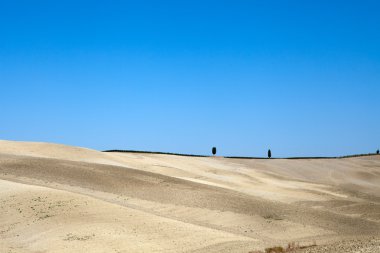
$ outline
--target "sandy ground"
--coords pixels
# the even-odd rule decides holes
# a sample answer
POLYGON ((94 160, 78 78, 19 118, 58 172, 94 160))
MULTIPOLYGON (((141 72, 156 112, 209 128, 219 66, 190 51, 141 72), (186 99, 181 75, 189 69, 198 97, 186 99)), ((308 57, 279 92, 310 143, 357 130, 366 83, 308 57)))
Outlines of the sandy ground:
POLYGON ((203 158, 131 153, 106 153, 83 148, 43 143, 0 141, 0 252, 247 252, 294 242, 309 246, 315 241, 318 246, 301 250, 300 252, 380 252, 380 156, 339 159, 295 160, 278 159, 268 160, 229 159, 218 157, 203 158))

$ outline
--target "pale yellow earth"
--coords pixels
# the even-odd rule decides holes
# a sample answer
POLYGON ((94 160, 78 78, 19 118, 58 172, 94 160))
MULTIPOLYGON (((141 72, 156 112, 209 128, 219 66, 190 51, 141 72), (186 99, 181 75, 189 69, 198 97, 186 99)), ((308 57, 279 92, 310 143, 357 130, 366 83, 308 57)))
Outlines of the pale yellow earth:
POLYGON ((248 252, 278 245, 284 246, 291 241, 309 246, 315 242, 318 246, 302 250, 309 252, 380 252, 380 156, 372 156, 338 159, 231 159, 219 157, 195 157, 134 153, 107 153, 89 149, 55 144, 6 141, 0 141, 0 252, 248 252))

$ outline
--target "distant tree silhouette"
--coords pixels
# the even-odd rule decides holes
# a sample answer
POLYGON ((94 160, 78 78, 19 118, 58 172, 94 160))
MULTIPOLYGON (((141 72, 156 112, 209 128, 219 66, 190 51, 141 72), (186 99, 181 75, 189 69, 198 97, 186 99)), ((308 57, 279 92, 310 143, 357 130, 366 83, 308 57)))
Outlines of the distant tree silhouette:
POLYGON ((379 154, 380 153, 379 148, 376 152, 376 154, 379 154))
POLYGON ((272 154, 271 155, 271 150, 269 148, 268 153, 268 158, 271 158, 272 154))
POLYGON ((212 149, 212 153, 215 157, 216 153, 216 147, 213 147, 212 149))

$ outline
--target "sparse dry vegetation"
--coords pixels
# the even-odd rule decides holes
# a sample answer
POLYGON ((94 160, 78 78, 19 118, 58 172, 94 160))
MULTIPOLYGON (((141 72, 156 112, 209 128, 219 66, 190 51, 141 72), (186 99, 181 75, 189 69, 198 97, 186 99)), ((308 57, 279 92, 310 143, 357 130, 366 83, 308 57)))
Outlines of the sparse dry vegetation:
POLYGON ((251 251, 248 253, 279 253, 296 252, 297 250, 309 248, 316 246, 316 242, 314 241, 312 244, 300 246, 300 244, 298 243, 293 242, 289 243, 288 244, 285 248, 281 246, 278 246, 267 248, 263 251, 257 250, 259 251, 251 251))

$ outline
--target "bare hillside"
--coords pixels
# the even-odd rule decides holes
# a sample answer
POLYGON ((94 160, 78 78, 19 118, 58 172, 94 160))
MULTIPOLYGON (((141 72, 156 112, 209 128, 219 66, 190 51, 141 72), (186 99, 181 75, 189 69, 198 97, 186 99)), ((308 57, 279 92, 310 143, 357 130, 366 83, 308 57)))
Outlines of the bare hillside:
POLYGON ((120 153, 105 153, 88 149, 54 144, 0 141, 0 199, 1 203, 0 230, 0 252, 208 252, 247 252, 277 245, 285 245, 289 242, 298 242, 302 245, 317 244, 310 252, 336 252, 334 247, 346 239, 353 245, 372 250, 367 252, 380 252, 378 240, 380 236, 380 156, 373 156, 339 159, 295 160, 278 159, 274 160, 259 160, 229 159, 218 157, 188 157, 152 154, 120 153))

